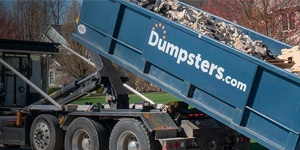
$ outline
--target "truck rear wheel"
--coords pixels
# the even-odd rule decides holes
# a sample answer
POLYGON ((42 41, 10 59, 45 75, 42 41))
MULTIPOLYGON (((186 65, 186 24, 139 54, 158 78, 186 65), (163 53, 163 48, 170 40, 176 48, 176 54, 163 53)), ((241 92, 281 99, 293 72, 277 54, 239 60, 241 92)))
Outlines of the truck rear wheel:
POLYGON ((159 143, 155 143, 154 137, 149 134, 151 134, 146 128, 143 123, 135 119, 130 119, 126 118, 121 120, 116 124, 111 133, 109 144, 109 146, 110 150, 155 150, 159 149, 159 143))
POLYGON ((69 126, 66 133, 65 140, 65 146, 66 150, 107 150, 108 148, 108 139, 109 134, 108 130, 105 125, 98 123, 93 120, 84 117, 80 117, 80 118, 75 119, 69 126))
POLYGON ((58 150, 63 149, 64 144, 63 143, 63 132, 59 127, 59 125, 58 118, 48 114, 42 114, 35 118, 31 127, 30 136, 31 145, 32 149, 37 150, 58 150))

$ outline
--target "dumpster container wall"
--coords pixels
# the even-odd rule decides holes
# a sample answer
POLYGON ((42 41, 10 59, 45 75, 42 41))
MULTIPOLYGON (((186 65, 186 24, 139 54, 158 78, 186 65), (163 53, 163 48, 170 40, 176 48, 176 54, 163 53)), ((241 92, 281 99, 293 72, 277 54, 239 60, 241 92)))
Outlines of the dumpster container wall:
MULTIPOLYGON (((123 0, 109 1, 101 0, 97 1, 83 1, 83 4, 77 29, 73 37, 77 41, 135 74, 156 85, 232 128, 271 149, 297 149, 299 144, 300 114, 299 110, 300 100, 299 89, 300 78, 279 68, 241 52, 210 38, 196 32, 136 5, 123 0)), ((255 40, 262 40, 271 49, 278 52, 282 48, 290 47, 285 44, 240 26, 236 25, 255 40)), ((229 22, 215 16, 219 20, 229 22)))

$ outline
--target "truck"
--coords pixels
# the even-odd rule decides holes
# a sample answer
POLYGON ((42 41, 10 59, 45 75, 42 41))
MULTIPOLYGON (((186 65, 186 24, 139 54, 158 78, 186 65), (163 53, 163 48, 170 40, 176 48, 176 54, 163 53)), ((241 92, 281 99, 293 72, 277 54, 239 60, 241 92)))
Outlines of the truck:
MULTIPOLYGON (((23 69, 18 69, 1 58, 0 62, 7 70, 14 73, 14 77, 26 82, 26 89, 33 88, 44 98, 38 99, 27 99, 25 103, 17 97, 28 98, 28 96, 18 96, 17 92, 24 91, 19 84, 19 80, 14 79, 14 100, 9 99, 8 89, 3 88, 4 101, 1 105, 0 128, 0 143, 7 147, 16 147, 22 145, 29 145, 35 150, 54 149, 92 149, 129 150, 160 149, 164 150, 205 149, 213 150, 218 149, 249 149, 250 138, 270 149, 278 149, 283 150, 300 149, 299 134, 299 94, 300 80, 298 76, 264 61, 237 50, 216 40, 188 28, 180 24, 126 0, 83 1, 77 29, 71 37, 89 49, 94 65, 97 69, 95 73, 83 79, 70 83, 50 96, 32 83, 33 78, 27 73, 18 73, 23 69), (112 62, 130 71, 182 100, 178 102, 171 102, 167 104, 155 104, 150 100, 129 104, 128 89, 133 90, 125 84, 128 79, 124 74, 116 69, 112 62), (100 87, 102 84, 106 90, 106 103, 79 105, 69 103, 100 87)), ((269 48, 278 53, 283 48, 290 48, 288 45, 213 15, 215 19, 234 25, 255 40, 262 40, 269 48)), ((5 73, 1 84, 8 85, 9 74, 5 73)), ((31 70, 37 67, 25 67, 31 70)), ((182 3, 186 7, 193 7, 182 3)), ((193 8, 199 12, 203 10, 193 8)))

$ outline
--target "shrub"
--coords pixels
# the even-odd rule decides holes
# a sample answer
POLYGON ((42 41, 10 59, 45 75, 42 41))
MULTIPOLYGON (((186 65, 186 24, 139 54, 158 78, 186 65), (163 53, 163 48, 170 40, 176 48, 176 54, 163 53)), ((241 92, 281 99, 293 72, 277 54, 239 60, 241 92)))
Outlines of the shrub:
POLYGON ((51 94, 60 89, 60 87, 50 87, 47 92, 49 94, 51 94))

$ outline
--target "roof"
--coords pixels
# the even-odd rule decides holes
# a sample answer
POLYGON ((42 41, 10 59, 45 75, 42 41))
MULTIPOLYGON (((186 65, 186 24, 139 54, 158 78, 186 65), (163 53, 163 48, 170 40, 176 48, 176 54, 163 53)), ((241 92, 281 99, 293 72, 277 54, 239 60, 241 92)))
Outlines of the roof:
POLYGON ((63 26, 59 25, 50 25, 47 29, 41 36, 41 41, 46 42, 50 42, 59 43, 65 45, 69 45, 65 38, 63 37, 61 33, 62 31, 61 27, 63 26))
POLYGON ((10 40, 11 39, 0 39, 0 52, 15 52, 32 53, 36 53, 51 54, 58 53, 58 45, 61 45, 57 43, 38 42, 34 41, 10 40))
POLYGON ((61 25, 51 25, 60 35, 62 32, 61 25))

